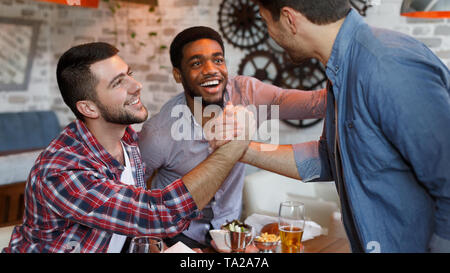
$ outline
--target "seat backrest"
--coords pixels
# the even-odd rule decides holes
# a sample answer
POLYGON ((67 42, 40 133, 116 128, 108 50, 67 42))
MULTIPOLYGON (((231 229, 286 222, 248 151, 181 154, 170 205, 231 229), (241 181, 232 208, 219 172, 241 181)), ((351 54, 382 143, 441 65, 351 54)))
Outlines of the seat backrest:
POLYGON ((328 227, 333 212, 339 211, 339 198, 333 182, 311 182, 307 183, 263 170, 261 170, 246 176, 244 180, 243 205, 243 217, 244 219, 254 213, 272 216, 277 216, 280 202, 291 200, 305 203, 306 217, 326 228, 328 227))
POLYGON ((56 114, 52 111, 32 111, 28 112, 14 112, 0 113, 0 152, 9 152, 25 150, 37 149, 45 147, 59 134, 61 130, 56 114))

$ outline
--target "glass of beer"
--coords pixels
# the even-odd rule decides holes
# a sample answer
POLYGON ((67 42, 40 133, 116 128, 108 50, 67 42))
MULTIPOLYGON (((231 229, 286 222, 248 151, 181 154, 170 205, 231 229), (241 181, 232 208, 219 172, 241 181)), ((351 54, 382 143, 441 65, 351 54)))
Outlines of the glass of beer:
POLYGON ((163 251, 163 243, 162 239, 157 237, 151 236, 139 236, 133 238, 130 244, 130 248, 129 251, 131 253, 162 253, 163 251))
POLYGON ((279 230, 281 242, 281 253, 301 253, 303 248, 301 241, 304 230, 305 222, 305 215, 304 204, 300 202, 294 201, 285 201, 280 204, 279 211, 279 230))

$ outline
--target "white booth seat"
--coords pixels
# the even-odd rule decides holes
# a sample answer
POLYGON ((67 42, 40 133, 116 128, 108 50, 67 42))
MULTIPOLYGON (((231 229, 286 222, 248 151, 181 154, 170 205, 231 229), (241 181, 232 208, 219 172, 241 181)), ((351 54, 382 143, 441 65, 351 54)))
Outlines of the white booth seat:
POLYGON ((7 226, 5 227, 0 227, 0 253, 3 249, 3 248, 7 247, 9 244, 11 236, 14 226, 7 226))
POLYGON ((0 185, 4 185, 11 184, 19 182, 26 181, 29 174, 33 166, 35 161, 43 149, 38 149, 40 150, 35 150, 13 154, 6 155, 0 156, 0 185))
POLYGON ((279 205, 281 202, 289 200, 303 202, 305 205, 305 210, 306 218, 315 222, 322 226, 322 228, 328 228, 332 218, 333 212, 340 211, 339 204, 339 199, 334 182, 313 182, 305 183, 301 181, 262 170, 246 176, 244 182, 243 205, 243 213, 242 218, 244 219, 254 213, 274 216, 278 216, 279 205))

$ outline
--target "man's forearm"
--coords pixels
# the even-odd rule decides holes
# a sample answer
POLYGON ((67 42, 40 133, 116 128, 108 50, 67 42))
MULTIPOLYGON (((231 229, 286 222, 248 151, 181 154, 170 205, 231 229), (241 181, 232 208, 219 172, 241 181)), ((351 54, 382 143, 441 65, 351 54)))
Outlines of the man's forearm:
POLYGON ((248 141, 232 141, 215 150, 209 157, 188 173, 181 178, 191 194, 198 208, 202 209, 207 205, 228 175, 235 164, 243 155, 248 145, 248 141))
POLYGON ((294 153, 292 145, 280 145, 251 142, 246 152, 240 161, 260 168, 296 179, 301 179, 297 169, 294 153))

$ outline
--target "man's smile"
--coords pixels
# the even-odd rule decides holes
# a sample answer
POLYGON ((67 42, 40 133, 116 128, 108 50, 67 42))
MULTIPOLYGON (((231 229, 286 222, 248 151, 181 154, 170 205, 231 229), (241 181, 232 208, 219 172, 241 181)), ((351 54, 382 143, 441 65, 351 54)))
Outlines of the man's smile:
POLYGON ((141 102, 140 98, 136 98, 135 100, 125 103, 126 106, 131 106, 140 105, 141 103, 141 102))
POLYGON ((206 93, 210 94, 214 94, 218 93, 221 89, 221 84, 222 86, 223 80, 221 79, 211 79, 213 80, 208 80, 201 83, 200 86, 201 87, 205 90, 206 93))

